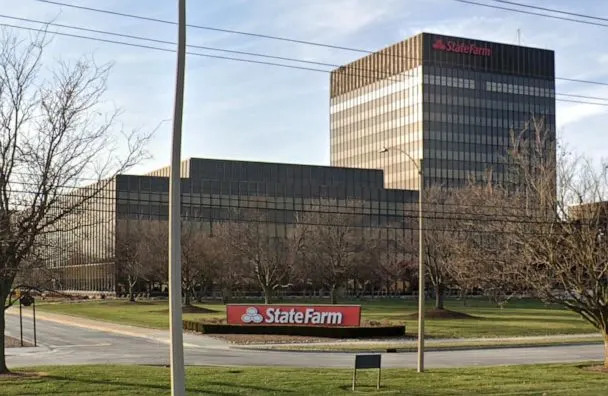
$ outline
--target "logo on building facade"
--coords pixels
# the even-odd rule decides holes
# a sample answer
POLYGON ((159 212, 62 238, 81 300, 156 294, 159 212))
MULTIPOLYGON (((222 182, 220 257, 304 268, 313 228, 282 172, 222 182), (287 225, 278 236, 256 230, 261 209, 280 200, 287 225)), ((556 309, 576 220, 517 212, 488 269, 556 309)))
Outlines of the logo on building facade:
POLYGON ((310 306, 286 305, 248 305, 230 304, 226 306, 227 320, 228 324, 247 325, 287 325, 310 326, 360 326, 360 306, 328 306, 324 305, 310 306))
POLYGON ((479 56, 484 56, 488 57, 492 55, 492 48, 486 46, 482 47, 479 46, 474 43, 459 42, 451 40, 445 40, 442 38, 436 38, 432 46, 433 49, 438 51, 460 53, 465 54, 469 54, 479 56))

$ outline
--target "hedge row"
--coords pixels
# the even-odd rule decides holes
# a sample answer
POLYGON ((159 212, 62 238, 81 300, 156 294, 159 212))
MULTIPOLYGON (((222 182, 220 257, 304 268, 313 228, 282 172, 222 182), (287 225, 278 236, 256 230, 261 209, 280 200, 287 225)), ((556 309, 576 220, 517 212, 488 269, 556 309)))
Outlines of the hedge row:
POLYGON ((337 338, 355 338, 405 336, 405 326, 354 327, 312 327, 287 325, 283 326, 277 325, 259 325, 253 326, 203 323, 185 320, 183 322, 184 329, 197 332, 204 334, 257 334, 288 335, 337 338))

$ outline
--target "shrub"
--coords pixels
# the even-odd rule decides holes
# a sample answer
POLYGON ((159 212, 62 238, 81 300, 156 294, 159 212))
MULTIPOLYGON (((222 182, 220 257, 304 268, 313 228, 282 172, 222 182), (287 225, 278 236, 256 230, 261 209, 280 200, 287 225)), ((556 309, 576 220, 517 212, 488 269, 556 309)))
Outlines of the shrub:
POLYGON ((254 326, 206 323, 185 320, 183 323, 184 329, 204 334, 254 334, 287 335, 317 337, 340 338, 357 338, 380 337, 393 337, 404 336, 405 332, 405 326, 352 327, 324 327, 320 326, 316 327, 285 325, 262 325, 254 326))

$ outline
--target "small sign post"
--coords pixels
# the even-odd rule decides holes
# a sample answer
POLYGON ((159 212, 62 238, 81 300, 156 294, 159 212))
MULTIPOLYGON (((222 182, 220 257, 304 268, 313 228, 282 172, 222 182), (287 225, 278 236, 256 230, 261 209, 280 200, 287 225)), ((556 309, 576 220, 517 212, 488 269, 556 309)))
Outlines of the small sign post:
POLYGON ((20 322, 20 333, 21 345, 23 348, 23 335, 22 312, 22 306, 27 306, 33 305, 33 326, 34 346, 37 347, 36 326, 35 301, 35 299, 28 293, 22 294, 22 296, 20 292, 19 304, 20 322))
POLYGON ((367 354, 363 355, 355 355, 355 365, 353 375, 352 386, 352 390, 355 391, 356 383, 356 379, 357 369, 378 369, 377 378, 377 389, 380 390, 381 372, 381 354, 367 354))

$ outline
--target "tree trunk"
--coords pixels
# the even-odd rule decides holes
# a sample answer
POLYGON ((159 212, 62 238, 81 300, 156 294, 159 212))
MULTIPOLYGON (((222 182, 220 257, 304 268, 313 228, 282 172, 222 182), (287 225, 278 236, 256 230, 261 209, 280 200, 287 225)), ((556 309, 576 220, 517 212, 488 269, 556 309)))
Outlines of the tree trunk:
POLYGON ((331 304, 337 304, 337 298, 336 289, 336 285, 332 285, 330 289, 330 298, 331 304))
POLYGON ((4 338, 5 336, 5 311, 4 307, 9 293, 10 287, 2 284, 4 282, 0 281, 0 374, 8 373, 9 371, 6 365, 5 344, 4 338))
POLYGON ((267 287, 265 287, 263 288, 264 298, 264 303, 267 304, 271 304, 272 292, 271 288, 267 287))
POLYGON ((128 279, 128 284, 129 290, 128 288, 129 297, 129 301, 131 302, 135 302, 134 291, 133 293, 134 287, 134 283, 131 276, 129 276, 128 279))
POLYGON ((442 310, 444 309, 444 291, 442 286, 439 285, 435 287, 435 309, 442 310))
POLYGON ((604 368, 608 369, 608 332, 604 331, 603 337, 604 339, 604 368))
POLYGON ((191 291, 189 287, 185 287, 187 288, 184 288, 184 306, 191 306, 191 291))

